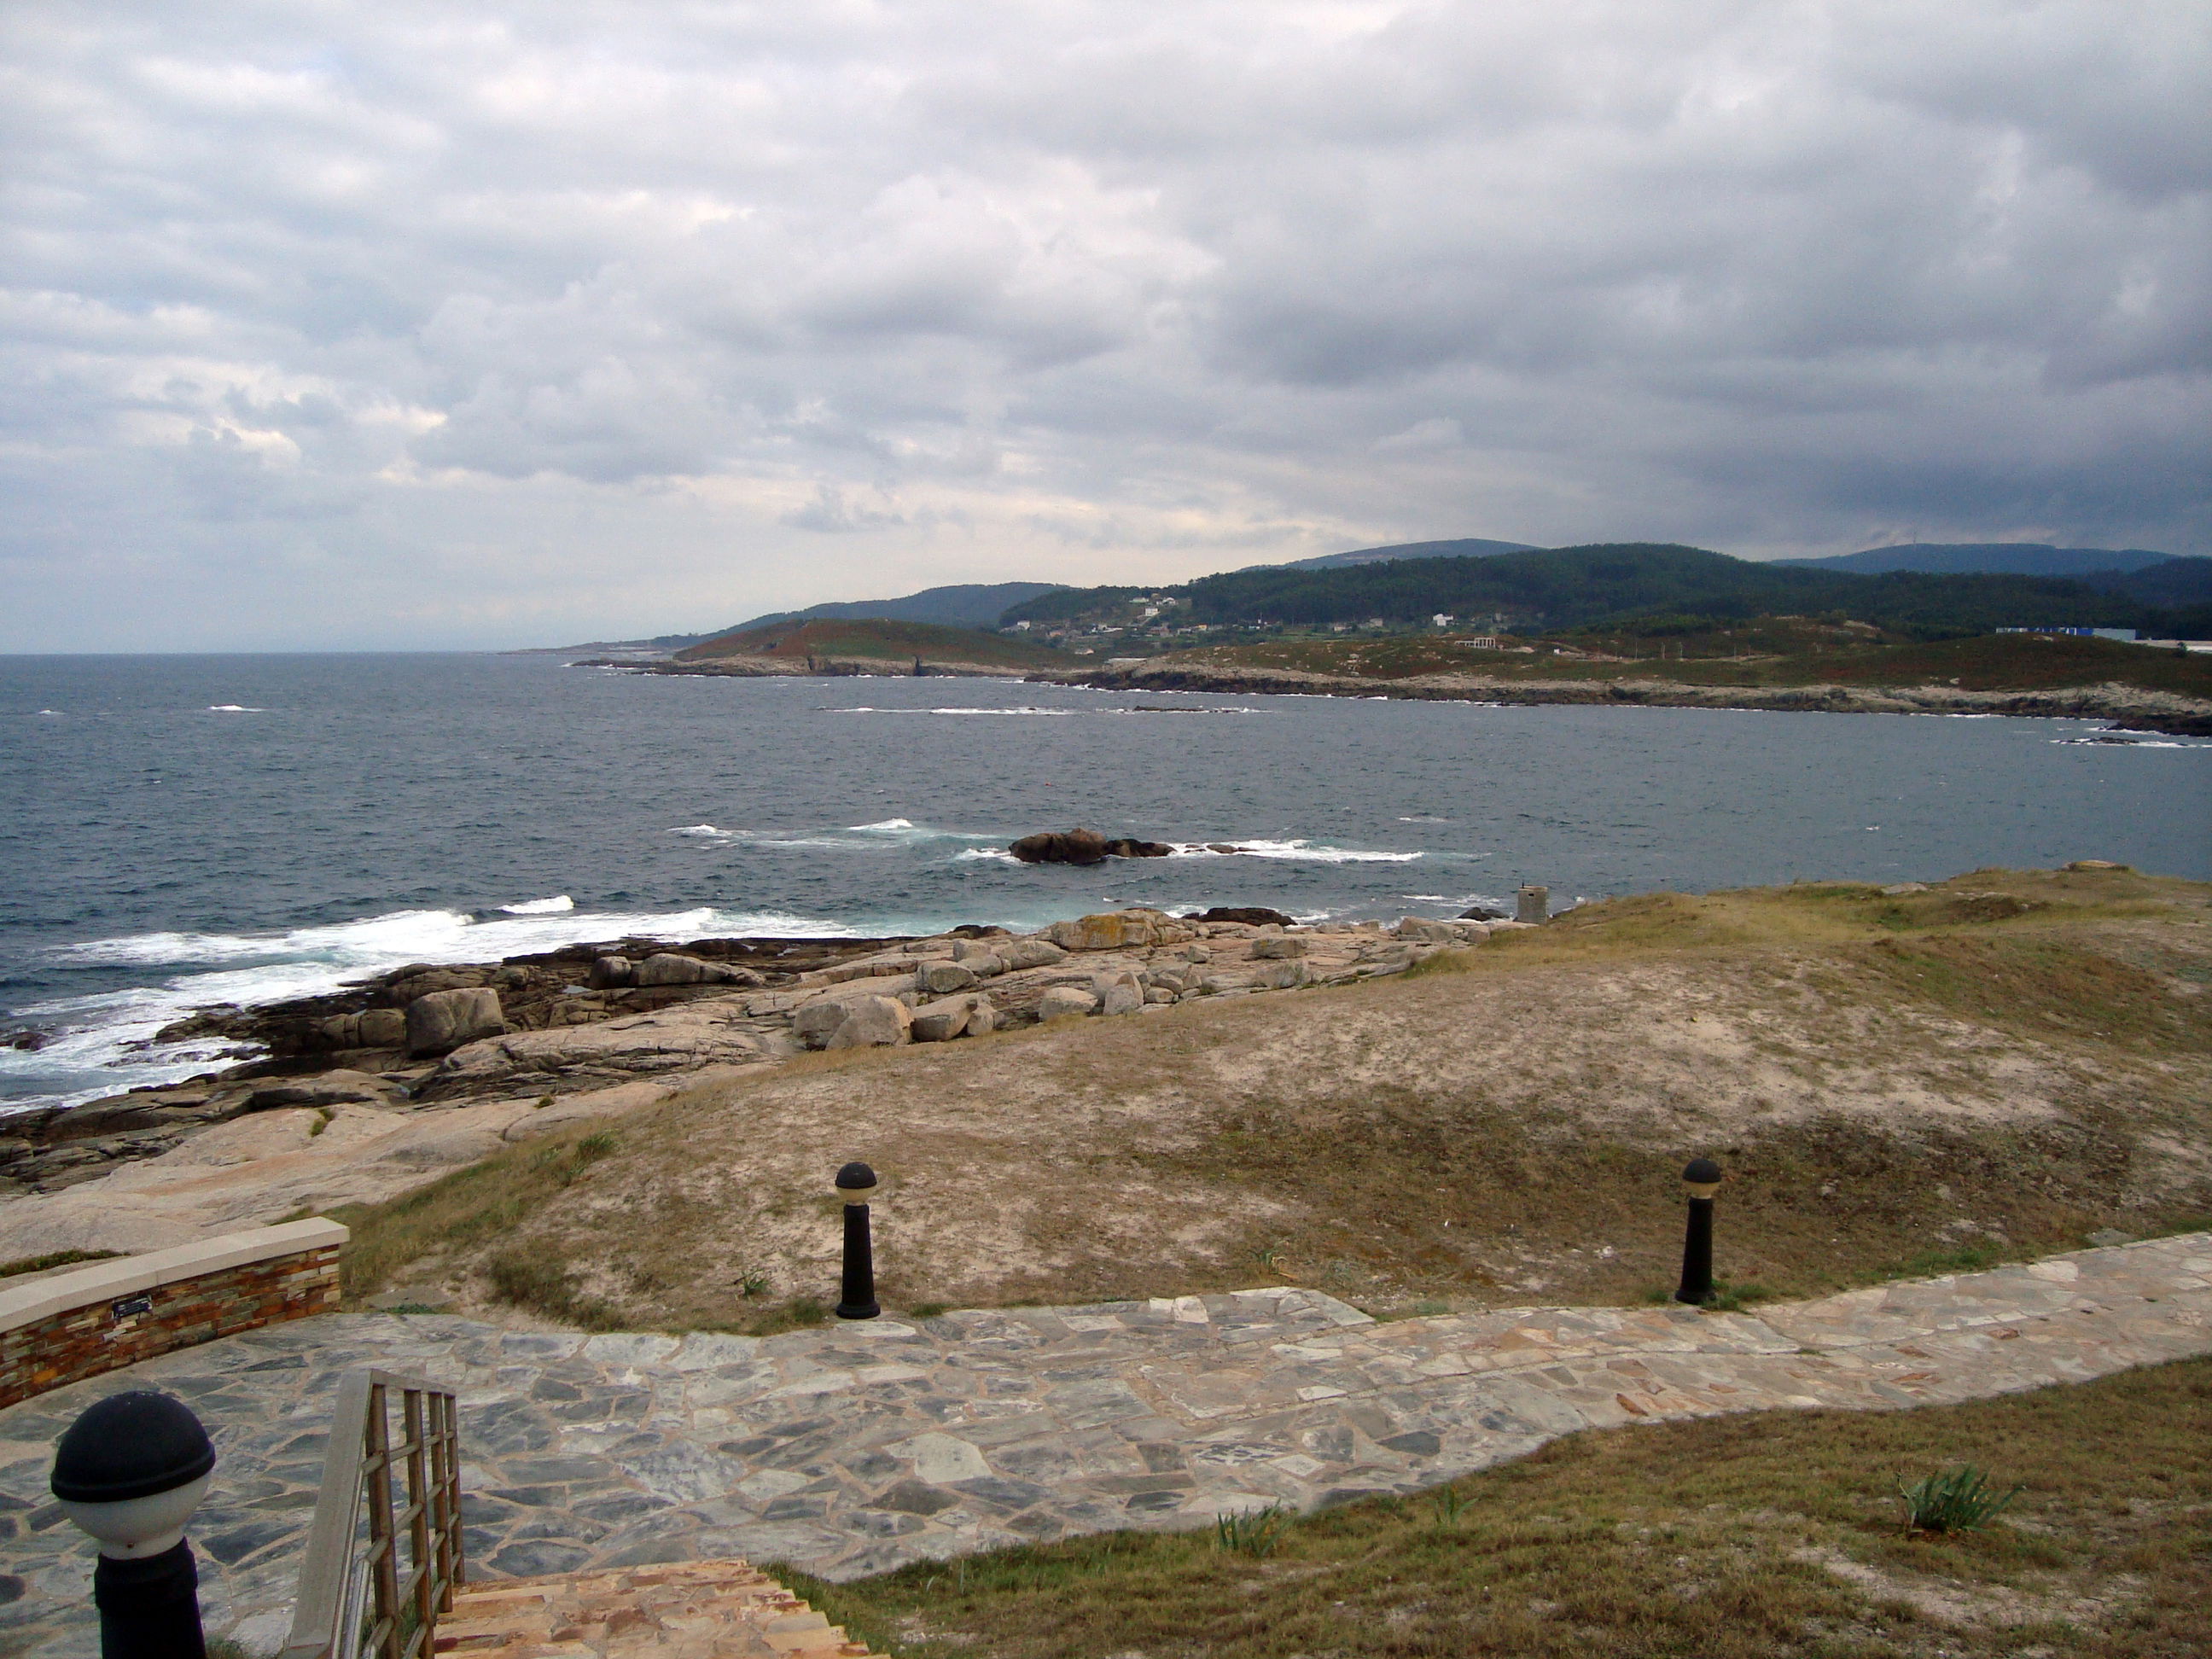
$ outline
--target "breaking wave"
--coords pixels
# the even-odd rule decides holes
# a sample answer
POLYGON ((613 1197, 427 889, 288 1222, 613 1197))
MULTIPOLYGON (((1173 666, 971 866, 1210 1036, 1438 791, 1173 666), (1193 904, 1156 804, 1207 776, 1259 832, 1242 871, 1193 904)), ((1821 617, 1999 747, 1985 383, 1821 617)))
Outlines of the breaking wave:
POLYGON ((198 1008, 219 1004, 252 1006, 329 993, 349 981, 414 963, 475 963, 633 935, 678 939, 704 936, 854 937, 857 930, 846 924, 780 912, 723 909, 708 906, 660 911, 582 911, 563 895, 501 907, 483 916, 453 909, 404 910, 338 923, 264 933, 155 932, 57 946, 46 957, 62 968, 175 970, 155 985, 50 1000, 11 1010, 11 1015, 40 1030, 45 1040, 34 1053, 0 1048, 0 1070, 112 1073, 101 1085, 63 1094, 19 1097, 7 1104, 26 1106, 91 1098, 137 1085, 176 1081, 243 1056, 230 1045, 155 1044, 155 1034, 198 1008))

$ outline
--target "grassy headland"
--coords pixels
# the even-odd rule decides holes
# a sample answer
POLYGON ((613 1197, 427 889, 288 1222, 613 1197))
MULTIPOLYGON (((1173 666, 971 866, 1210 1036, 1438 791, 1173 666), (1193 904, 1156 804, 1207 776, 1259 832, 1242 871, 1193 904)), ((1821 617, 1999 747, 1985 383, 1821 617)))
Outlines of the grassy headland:
POLYGON ((674 664, 713 671, 753 663, 757 672, 839 672, 860 667, 889 666, 910 672, 915 663, 977 667, 1007 672, 1066 665, 1066 657, 1044 647, 981 629, 873 618, 820 618, 781 622, 712 638, 674 653, 674 664))
POLYGON ((1069 1303, 1303 1281, 1384 1315, 1431 1307, 1634 1301, 1666 1286, 1679 1242, 1679 1169, 1698 1153, 1726 1164, 1723 1274, 1788 1295, 2077 1247, 2091 1231, 2167 1231, 2212 1215, 2212 887, 2113 871, 1976 872, 1910 893, 1849 883, 1617 899, 1434 961, 1415 975, 1285 994, 1197 1000, 1142 1018, 1082 1020, 935 1046, 834 1052, 678 1097, 599 1131, 516 1148, 349 1220, 349 1292, 436 1280, 471 1303, 519 1302, 553 1318, 629 1328, 759 1328, 800 1316, 835 1279, 836 1212, 827 1173, 859 1155, 886 1176, 878 1258, 890 1305, 1069 1303))
POLYGON ((2111 684, 2212 700, 2212 658, 2084 636, 2007 634, 1927 641, 1907 641, 1870 627, 1796 617, 1759 617, 1735 628, 1605 629, 1554 637, 1502 640, 1493 646, 1446 634, 1353 638, 1286 638, 1183 651, 1150 659, 1147 671, 1174 666, 1279 669, 1381 680, 1475 674, 1509 682, 1558 679, 1598 682, 1652 678, 1705 686, 1950 685, 1973 691, 2001 691, 2111 684))

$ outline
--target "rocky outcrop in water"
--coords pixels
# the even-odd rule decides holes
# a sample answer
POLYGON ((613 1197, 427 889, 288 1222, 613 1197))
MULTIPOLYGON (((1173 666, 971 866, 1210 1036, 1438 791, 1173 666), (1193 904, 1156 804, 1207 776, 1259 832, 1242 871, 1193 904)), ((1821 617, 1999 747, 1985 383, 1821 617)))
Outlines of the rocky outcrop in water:
POLYGON ((1037 833, 1015 840, 1007 851, 1017 860, 1028 864, 1057 863, 1080 866, 1102 864, 1109 858, 1155 858, 1170 856, 1175 849, 1169 844, 1127 837, 1109 839, 1095 830, 1079 827, 1066 831, 1037 833))

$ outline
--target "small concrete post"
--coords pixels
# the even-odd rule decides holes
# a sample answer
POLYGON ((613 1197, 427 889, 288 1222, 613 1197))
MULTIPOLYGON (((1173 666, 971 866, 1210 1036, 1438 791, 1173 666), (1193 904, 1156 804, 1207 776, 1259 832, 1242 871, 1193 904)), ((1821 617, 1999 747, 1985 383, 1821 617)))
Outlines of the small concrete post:
POLYGON ((1518 888, 1516 893, 1516 921, 1524 923, 1541 924, 1548 920, 1549 911, 1547 886, 1524 884, 1518 888))

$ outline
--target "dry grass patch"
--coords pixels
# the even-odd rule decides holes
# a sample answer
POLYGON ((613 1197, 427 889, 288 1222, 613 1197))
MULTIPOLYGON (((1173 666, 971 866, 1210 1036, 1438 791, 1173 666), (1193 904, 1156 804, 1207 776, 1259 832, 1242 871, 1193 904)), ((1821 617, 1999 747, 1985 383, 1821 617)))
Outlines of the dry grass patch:
POLYGON ((1215 1534, 1116 1534, 1014 1549, 837 1586, 778 1571, 832 1619, 903 1659, 1182 1659, 1182 1656, 1512 1655, 1517 1659, 1619 1659, 1695 1655, 1703 1659, 2180 1659, 2212 1651, 2212 1361, 2192 1361, 1991 1401, 1894 1413, 1774 1413, 1583 1433, 1419 1498, 1362 1504, 1280 1524, 1265 1553, 1222 1547, 1215 1534), (1966 1462, 2027 1488, 2001 1520, 1987 1529, 1931 1537, 1903 1532, 1896 1485, 1966 1462))

